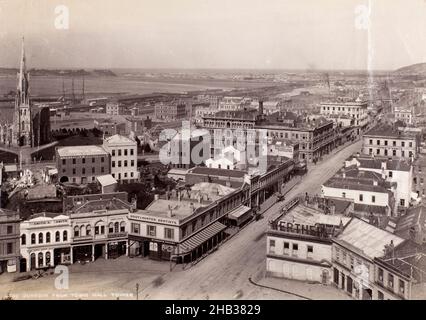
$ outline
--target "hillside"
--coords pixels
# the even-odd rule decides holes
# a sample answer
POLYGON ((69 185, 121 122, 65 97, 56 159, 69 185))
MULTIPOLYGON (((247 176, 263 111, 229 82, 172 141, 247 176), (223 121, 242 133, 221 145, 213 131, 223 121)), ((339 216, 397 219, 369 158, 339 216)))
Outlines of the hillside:
POLYGON ((393 72, 400 75, 419 75, 426 76, 426 63, 417 63, 419 64, 415 64, 403 67, 398 69, 393 72))

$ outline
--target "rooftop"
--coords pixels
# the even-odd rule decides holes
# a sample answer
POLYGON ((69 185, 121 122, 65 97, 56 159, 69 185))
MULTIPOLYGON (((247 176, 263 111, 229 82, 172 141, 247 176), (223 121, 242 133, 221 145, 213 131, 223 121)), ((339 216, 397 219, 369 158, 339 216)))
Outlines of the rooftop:
POLYGON ((393 138, 395 139, 400 138, 410 138, 414 139, 413 135, 406 132, 402 132, 388 125, 383 125, 381 126, 375 127, 367 132, 366 132, 364 136, 375 136, 393 138))
POLYGON ((389 232, 376 227, 358 218, 353 218, 338 237, 334 241, 357 252, 361 253, 372 259, 376 257, 383 257, 385 245, 389 245, 393 241, 394 246, 397 246, 405 240, 389 232))
POLYGON ((103 186, 106 186, 114 184, 118 183, 117 182, 117 180, 110 174, 106 175, 98 176, 96 178, 99 183, 103 186))
POLYGON ((338 215, 331 215, 325 214, 321 211, 301 204, 298 204, 285 215, 280 221, 293 223, 294 224, 312 225, 321 224, 333 226, 339 226, 342 222, 344 226, 349 222, 351 218, 338 215))
POLYGON ((192 169, 187 173, 189 173, 205 175, 220 176, 236 178, 244 178, 244 177, 246 173, 245 171, 233 170, 221 169, 202 167, 196 167, 192 169))
POLYGON ((182 219, 195 213, 195 210, 199 208, 204 207, 207 205, 205 202, 201 203, 194 199, 181 199, 180 201, 176 199, 157 199, 152 202, 145 210, 144 214, 151 214, 156 216, 165 217, 169 217, 169 209, 172 213, 172 217, 182 219))
POLYGON ((107 156, 108 152, 100 146, 92 145, 88 145, 84 146, 73 146, 61 147, 57 149, 58 155, 61 157, 68 157, 89 156, 99 156, 103 155, 107 156))
POLYGON ((125 136, 117 134, 116 134, 109 137, 105 138, 104 142, 115 145, 128 145, 130 144, 133 145, 137 143, 133 140, 125 136))
POLYGON ((411 165, 409 161, 402 159, 388 159, 384 158, 382 159, 374 157, 366 156, 360 156, 358 157, 350 157, 347 161, 359 164, 359 168, 378 169, 382 169, 383 166, 385 170, 400 171, 411 171, 411 165))

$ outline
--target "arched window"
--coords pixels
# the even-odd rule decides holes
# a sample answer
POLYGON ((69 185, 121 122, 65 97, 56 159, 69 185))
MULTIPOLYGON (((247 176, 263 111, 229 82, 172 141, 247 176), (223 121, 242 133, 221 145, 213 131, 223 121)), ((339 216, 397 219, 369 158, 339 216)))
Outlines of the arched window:
POLYGON ((39 233, 38 236, 38 243, 41 244, 43 243, 43 233, 39 233))
POLYGON ((46 243, 50 243, 51 239, 51 235, 50 232, 47 232, 46 235, 46 243))
POLYGON ((120 223, 116 222, 114 224, 114 232, 117 233, 119 232, 119 224, 120 223))
POLYGON ((38 255, 38 266, 41 267, 42 267, 44 263, 43 264, 44 259, 43 257, 43 253, 40 252, 38 255))
POLYGON ((60 242, 60 232, 58 231, 56 231, 55 236, 55 242, 60 242))
POLYGON ((123 220, 120 224, 120 232, 125 232, 125 228, 126 224, 123 220))
POLYGON ((27 235, 23 234, 21 236, 21 245, 26 245, 26 236, 27 235))
POLYGON ((113 222, 109 223, 108 227, 109 231, 107 232, 112 233, 114 232, 114 230, 113 223, 111 223, 113 222))
POLYGON ((45 256, 45 260, 46 266, 49 266, 50 265, 51 257, 50 252, 46 252, 45 256))
POLYGON ((87 236, 91 235, 91 227, 92 226, 88 225, 86 227, 86 235, 89 235, 87 236))
POLYGON ((80 232, 80 228, 77 226, 75 226, 74 229, 74 237, 78 237, 80 233, 78 232, 80 232))
POLYGON ((33 234, 31 234, 31 244, 35 244, 36 242, 36 236, 33 232, 33 234))
POLYGON ((63 231, 63 241, 67 241, 67 231, 63 231))

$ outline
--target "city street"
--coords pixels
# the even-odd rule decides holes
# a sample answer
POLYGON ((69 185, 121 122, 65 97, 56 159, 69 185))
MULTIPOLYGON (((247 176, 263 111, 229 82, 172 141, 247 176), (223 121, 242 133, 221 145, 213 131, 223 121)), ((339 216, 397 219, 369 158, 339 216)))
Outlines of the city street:
MULTIPOLYGON (((74 265, 70 267, 69 290, 58 290, 54 288, 55 274, 37 280, 33 279, 5 284, 7 275, 0 276, 0 298, 9 292, 14 297, 20 299, 43 297, 69 299, 111 299, 111 295, 121 299, 136 299, 135 292, 136 285, 139 284, 139 299, 300 299, 304 297, 311 299, 344 299, 346 296, 334 288, 281 279, 261 279, 265 265, 265 256, 266 242, 264 234, 270 218, 278 213, 284 202, 274 205, 264 213, 264 218, 247 226, 240 232, 220 246, 218 250, 192 267, 182 271, 182 265, 176 265, 171 273, 168 263, 152 261, 147 259, 121 257, 115 260, 106 261, 101 259, 86 265, 74 265), (256 282, 265 286, 273 286, 283 291, 256 286, 250 282, 249 278, 256 282), (298 296, 289 293, 296 292, 298 296)), ((311 166, 307 175, 286 196, 287 200, 304 193, 319 193, 321 184, 333 175, 342 165, 344 160, 352 154, 360 150, 361 140, 325 157, 323 161, 311 166)))

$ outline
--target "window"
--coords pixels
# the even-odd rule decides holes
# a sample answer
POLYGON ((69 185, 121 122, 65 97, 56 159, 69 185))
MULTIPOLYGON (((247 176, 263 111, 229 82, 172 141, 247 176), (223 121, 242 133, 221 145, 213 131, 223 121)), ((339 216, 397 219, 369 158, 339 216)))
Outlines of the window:
POLYGON ((92 158, 92 163, 95 163, 95 158, 92 158))
POLYGON ((351 270, 354 270, 354 259, 351 255, 350 260, 350 266, 351 270))
POLYGON ((50 265, 51 257, 50 252, 46 252, 45 256, 45 260, 46 266, 50 265))
POLYGON ((85 158, 82 158, 82 163, 85 164, 85 158))
POLYGON ((369 153, 371 156, 373 152, 372 148, 369 148, 369 153))
POLYGON ((135 234, 140 234, 140 224, 136 223, 131 223, 131 232, 135 234))
POLYGON ((401 206, 405 206, 405 199, 400 199, 400 204, 401 206))
POLYGON ((38 236, 38 243, 41 244, 43 243, 43 233, 39 233, 38 236))
POLYGON ((404 295, 405 291, 405 282, 403 280, 399 280, 399 294, 404 295))
POLYGON ((127 156, 128 154, 128 150, 126 149, 124 149, 124 156, 127 156))
POLYGON ((50 232, 47 232, 46 235, 46 243, 50 243, 51 239, 51 235, 50 232))
POLYGON ((417 184, 417 179, 415 176, 413 179, 413 183, 416 184, 417 184))
POLYGON ((269 245, 269 252, 273 254, 275 254, 275 240, 271 239, 270 238, 269 245))
POLYGON ((308 245, 307 248, 307 258, 312 258, 313 252, 313 247, 312 245, 308 245))
POLYGON ((105 169, 104 171, 104 167, 101 167, 101 173, 104 173, 105 169))
POLYGON ((10 242, 8 243, 7 244, 7 254, 12 254, 13 252, 13 244, 14 243, 10 242))
POLYGON ((114 169, 115 165, 115 161, 112 161, 112 166, 114 169))
POLYGON ((375 141, 377 142, 377 145, 380 145, 380 140, 375 141))
POLYGON ((67 241, 67 231, 63 231, 63 241, 67 241))
POLYGON ((362 203, 363 199, 363 194, 360 194, 359 197, 359 201, 361 201, 362 203))
POLYGON ((298 244, 294 243, 292 246, 292 255, 297 256, 298 250, 298 244))
POLYGON ((346 261, 347 255, 345 251, 343 251, 342 260, 343 264, 347 265, 346 264, 346 261))
POLYGON ((75 226, 74 229, 74 237, 79 237, 80 232, 80 228, 77 226, 75 226))
POLYGON ((21 245, 26 245, 26 236, 24 233, 21 237, 21 245))
POLYGON ((384 300, 384 296, 383 292, 379 291, 378 292, 378 300, 384 300))
POLYGON ((121 149, 119 149, 118 152, 118 156, 121 156, 121 149))
POLYGON ((133 167, 135 163, 134 164, 134 160, 131 160, 131 167, 133 167))
POLYGON ((382 283, 384 278, 384 274, 383 269, 379 268, 378 269, 378 280, 381 284, 382 283))
POLYGON ((401 143, 402 148, 403 147, 405 147, 405 142, 403 140, 401 143))
POLYGON ((13 232, 13 226, 9 225, 7 227, 7 234, 12 234, 13 232))
POLYGON ((85 168, 82 168, 82 174, 85 174, 85 168))
POLYGON ((392 153, 393 156, 396 156, 396 150, 393 150, 392 153))
POLYGON ((386 148, 384 151, 384 155, 387 156, 388 154, 388 150, 386 148))
POLYGON ((174 239, 174 229, 170 228, 164 228, 164 238, 167 239, 174 239))
POLYGON ((120 223, 120 232, 125 232, 125 227, 126 225, 124 221, 123 221, 121 222, 120 223))
POLYGON ((388 141, 386 139, 384 142, 385 147, 386 146, 388 145, 388 141))
POLYGON ((76 164, 76 159, 72 159, 72 164, 76 164))
POLYGON ((118 161, 118 167, 121 167, 121 161, 118 161))
POLYGON ((35 234, 31 234, 31 244, 35 244, 36 242, 36 235, 35 234))
POLYGON ((376 149, 376 154, 379 155, 380 155, 380 149, 376 149))
POLYGON ((127 167, 127 163, 128 164, 127 160, 124 160, 124 167, 127 167))
POLYGON ((375 203, 375 199, 376 200, 374 195, 372 195, 371 200, 374 204, 375 203))
POLYGON ((66 159, 62 159, 62 165, 66 165, 66 159))
POLYGON ((390 170, 388 174, 391 179, 393 176, 393 172, 391 171, 390 170))
POLYGON ((288 242, 284 242, 284 248, 283 252, 286 256, 287 255, 289 254, 289 250, 290 244, 288 242))
POLYGON ((39 267, 43 266, 43 260, 44 262, 43 253, 40 252, 38 255, 38 263, 39 267))
POLYGON ((55 234, 55 242, 60 242, 60 233, 58 230, 55 234))
POLYGON ((405 157, 405 152, 403 149, 401 152, 401 157, 405 157))
POLYGON ((156 226, 148 225, 147 226, 147 235, 153 237, 157 236, 156 235, 156 226))
POLYGON ((95 174, 95 167, 92 167, 92 174, 95 174))
POLYGON ((130 149, 130 155, 133 156, 134 154, 134 149, 130 149))
POLYGON ((392 274, 388 274, 388 287, 393 290, 394 286, 394 278, 392 274))
POLYGON ((369 141, 370 146, 371 145, 373 144, 373 140, 371 138, 369 141))
POLYGON ((396 144, 396 141, 393 141, 393 145, 395 148, 396 144))
POLYGON ((105 159, 104 157, 101 157, 101 162, 104 163, 105 159))
POLYGON ((120 223, 116 222, 114 224, 114 233, 118 233, 119 231, 119 224, 120 223))
MULTIPOLYGON (((72 171, 74 175, 76 174, 76 170, 77 169, 73 168, 73 171, 72 171)), ((73 181, 74 183, 75 181, 75 177, 73 181)))
POLYGON ((86 235, 89 236, 91 235, 91 227, 92 226, 88 225, 86 227, 86 235))
POLYGON ((115 156, 116 153, 114 148, 112 151, 112 156, 115 156))

